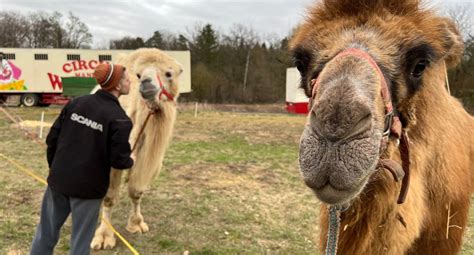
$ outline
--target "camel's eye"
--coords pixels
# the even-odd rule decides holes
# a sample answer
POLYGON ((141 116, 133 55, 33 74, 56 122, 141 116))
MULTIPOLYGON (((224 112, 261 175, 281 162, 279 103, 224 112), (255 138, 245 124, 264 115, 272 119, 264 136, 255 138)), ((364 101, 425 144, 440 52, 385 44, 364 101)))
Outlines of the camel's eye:
POLYGON ((141 75, 137 73, 136 76, 139 78, 137 79, 141 79, 141 75))
POLYGON ((406 76, 406 83, 410 94, 418 90, 422 84, 423 73, 430 64, 433 59, 435 59, 436 54, 434 49, 428 44, 421 44, 412 48, 405 54, 405 58, 404 63, 406 76))
POLYGON ((413 78, 417 79, 421 77, 424 71, 429 64, 429 61, 426 59, 422 59, 417 61, 412 70, 411 75, 413 78))
POLYGON ((173 76, 171 71, 167 71, 166 73, 165 71, 165 76, 167 79, 171 79, 172 77, 173 76))
POLYGON ((311 62, 311 56, 310 51, 309 51, 302 47, 298 47, 293 50, 293 54, 294 64, 300 73, 303 77, 305 76, 308 70, 308 68, 311 62))
POLYGON ((302 46, 298 46, 293 49, 292 52, 294 62, 293 62, 299 72, 301 76, 301 82, 300 87, 304 89, 307 96, 310 97, 311 95, 311 89, 308 82, 308 77, 307 77, 312 58, 311 51, 307 50, 303 47, 302 46))
POLYGON ((299 60, 296 60, 294 63, 297 69, 300 73, 304 73, 306 69, 304 65, 303 61, 299 60))

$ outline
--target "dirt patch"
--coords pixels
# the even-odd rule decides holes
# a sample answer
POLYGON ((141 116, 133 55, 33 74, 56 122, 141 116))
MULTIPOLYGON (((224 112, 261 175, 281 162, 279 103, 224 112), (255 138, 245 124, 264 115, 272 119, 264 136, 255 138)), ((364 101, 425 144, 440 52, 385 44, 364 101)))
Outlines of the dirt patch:
POLYGON ((19 123, 20 127, 26 128, 30 128, 41 127, 42 124, 44 126, 42 127, 48 128, 52 126, 52 123, 46 122, 41 123, 41 121, 25 120, 26 121, 22 121, 19 123))
MULTIPOLYGON (((197 112, 204 111, 212 111, 233 112, 245 112, 268 113, 287 113, 284 103, 278 104, 219 104, 197 103, 197 112)), ((180 103, 178 107, 179 111, 194 111, 196 108, 196 103, 180 103)))
POLYGON ((11 249, 13 250, 9 250, 7 253, 7 255, 22 255, 26 253, 24 253, 20 250, 11 249))

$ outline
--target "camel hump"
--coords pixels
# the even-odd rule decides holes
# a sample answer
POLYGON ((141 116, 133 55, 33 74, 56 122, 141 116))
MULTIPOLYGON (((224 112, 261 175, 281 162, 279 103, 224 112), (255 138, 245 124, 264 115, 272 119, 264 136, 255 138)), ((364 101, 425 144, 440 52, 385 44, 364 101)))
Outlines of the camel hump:
POLYGON ((393 14, 402 16, 416 12, 420 9, 421 5, 419 0, 324 0, 322 6, 324 6, 326 13, 335 16, 339 17, 344 16, 354 16, 359 15, 362 13, 367 13, 367 15, 378 13, 382 10, 388 11, 393 14))

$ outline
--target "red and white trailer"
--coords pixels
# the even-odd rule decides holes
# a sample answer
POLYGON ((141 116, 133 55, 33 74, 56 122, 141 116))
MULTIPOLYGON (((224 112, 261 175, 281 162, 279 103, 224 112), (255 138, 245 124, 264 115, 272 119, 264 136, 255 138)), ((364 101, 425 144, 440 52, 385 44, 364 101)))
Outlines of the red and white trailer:
MULTIPOLYGON (((63 89, 61 77, 91 77, 95 67, 101 62, 105 61, 113 63, 120 54, 128 53, 132 50, 98 50, 76 49, 4 48, 0 48, 4 59, 0 61, 0 101, 11 101, 28 106, 56 104, 63 104, 67 102, 69 98, 62 96, 63 89)), ((181 76, 180 93, 191 92, 191 76, 190 51, 164 51, 183 65, 184 72, 181 76)))
POLYGON ((300 74, 296 68, 287 68, 286 73, 286 108, 289 113, 303 114, 307 114, 308 110, 309 98, 305 95, 304 91, 300 86, 300 82, 301 78, 300 74))

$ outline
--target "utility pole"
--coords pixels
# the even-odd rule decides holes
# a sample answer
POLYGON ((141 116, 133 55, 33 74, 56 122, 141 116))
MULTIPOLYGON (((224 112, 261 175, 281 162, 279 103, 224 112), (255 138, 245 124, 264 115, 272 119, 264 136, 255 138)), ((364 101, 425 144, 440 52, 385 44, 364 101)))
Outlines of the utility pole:
POLYGON ((244 94, 246 90, 247 77, 248 75, 249 60, 250 58, 250 48, 249 48, 246 60, 246 64, 244 78, 243 89, 244 94))

